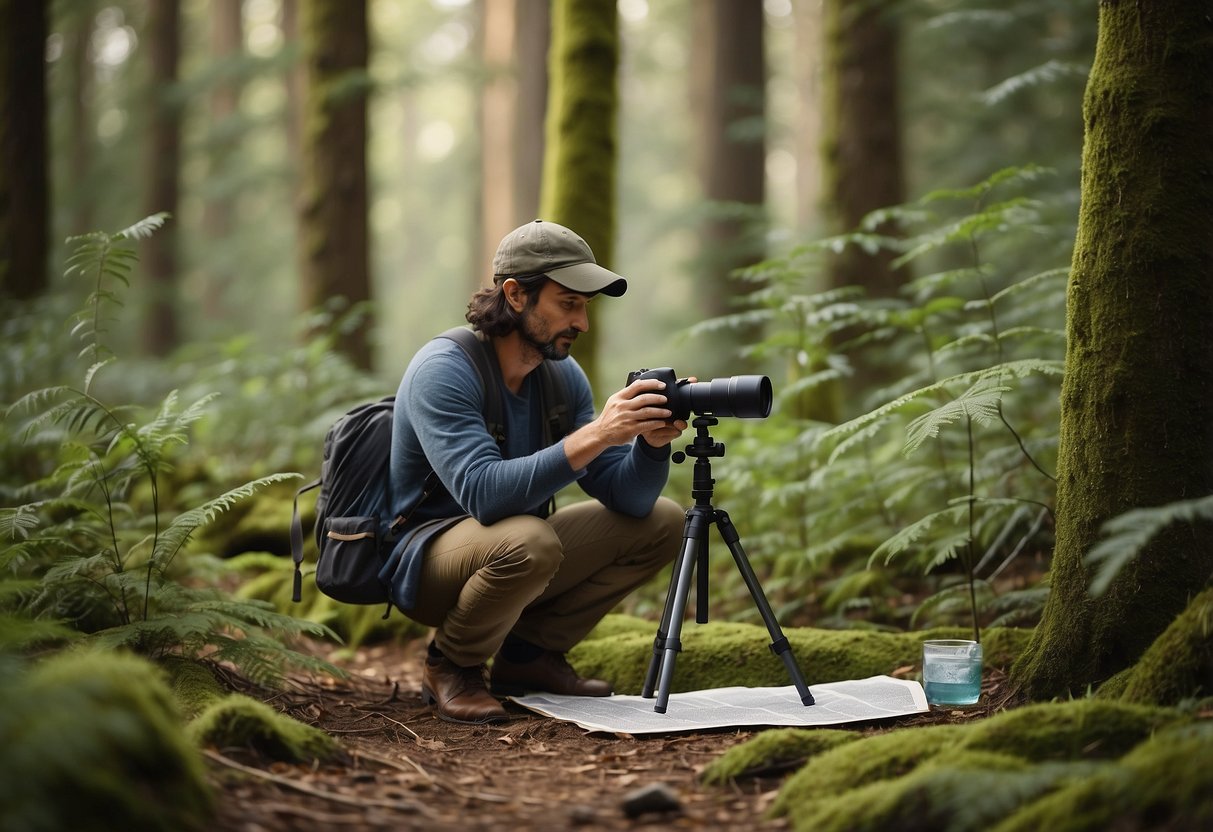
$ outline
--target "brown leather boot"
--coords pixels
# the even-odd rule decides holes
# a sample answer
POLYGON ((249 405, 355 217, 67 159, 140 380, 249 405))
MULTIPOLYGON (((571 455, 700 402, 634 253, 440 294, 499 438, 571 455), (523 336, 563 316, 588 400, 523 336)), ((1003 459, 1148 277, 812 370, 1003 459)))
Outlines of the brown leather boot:
POLYGON ((422 698, 424 703, 435 707, 438 716, 444 720, 461 723, 479 724, 508 720, 508 715, 500 703, 488 691, 484 682, 484 664, 461 668, 445 657, 428 656, 425 663, 422 681, 422 698))
POLYGON ((504 659, 500 653, 494 659, 490 674, 492 689, 497 695, 518 695, 526 691, 542 691, 565 695, 591 696, 598 697, 611 695, 614 687, 607 681, 580 677, 567 661, 563 653, 545 650, 541 655, 531 661, 515 663, 504 659))

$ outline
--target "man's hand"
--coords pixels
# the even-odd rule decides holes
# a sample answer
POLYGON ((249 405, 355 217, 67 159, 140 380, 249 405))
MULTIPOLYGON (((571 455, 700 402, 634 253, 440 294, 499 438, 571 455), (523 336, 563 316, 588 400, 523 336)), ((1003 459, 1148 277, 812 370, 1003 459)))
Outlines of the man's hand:
POLYGON ((656 379, 639 379, 608 398, 601 412, 596 419, 568 436, 565 441, 565 452, 573 469, 584 468, 608 447, 628 443, 638 436, 644 436, 655 448, 667 444, 677 437, 686 426, 685 422, 670 422, 672 411, 665 406, 664 383, 656 379))

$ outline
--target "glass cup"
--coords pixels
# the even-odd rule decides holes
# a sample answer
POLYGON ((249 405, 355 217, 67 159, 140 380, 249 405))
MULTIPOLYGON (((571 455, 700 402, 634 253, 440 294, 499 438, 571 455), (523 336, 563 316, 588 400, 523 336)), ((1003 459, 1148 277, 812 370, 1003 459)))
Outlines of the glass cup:
POLYGON ((980 697, 981 689, 983 653, 981 644, 971 640, 928 640, 923 642, 922 676, 927 703, 937 705, 969 705, 977 703, 980 697))

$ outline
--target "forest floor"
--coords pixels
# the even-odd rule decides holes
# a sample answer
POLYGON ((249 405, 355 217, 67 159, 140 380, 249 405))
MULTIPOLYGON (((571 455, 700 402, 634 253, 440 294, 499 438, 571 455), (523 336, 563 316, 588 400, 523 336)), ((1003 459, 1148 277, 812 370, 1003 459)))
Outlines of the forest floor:
MULTIPOLYGON (((637 737, 588 731, 505 702, 512 720, 492 726, 467 726, 441 721, 420 699, 423 642, 362 647, 351 660, 330 659, 350 672, 346 679, 295 680, 288 690, 269 698, 276 707, 337 737, 344 752, 334 759, 311 766, 275 762, 242 748, 207 752, 209 776, 218 796, 217 829, 250 832, 339 828, 362 830, 600 830, 677 829, 761 830, 789 828, 786 819, 770 819, 765 815, 788 771, 776 772, 728 786, 707 786, 698 781, 702 770, 724 752, 752 737, 757 730, 727 730, 637 737), (658 785, 676 801, 676 807, 630 816, 624 807, 629 794, 658 785)), ((987 669, 981 705, 963 709, 933 709, 930 713, 850 727, 865 734, 911 725, 972 721, 1002 708, 1006 675, 987 669)))

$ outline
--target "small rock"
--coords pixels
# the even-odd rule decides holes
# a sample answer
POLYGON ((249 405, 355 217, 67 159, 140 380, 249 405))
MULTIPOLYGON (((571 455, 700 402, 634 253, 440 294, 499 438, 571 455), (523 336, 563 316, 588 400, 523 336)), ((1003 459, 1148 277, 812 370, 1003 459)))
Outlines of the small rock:
POLYGON ((682 812, 682 806, 676 794, 665 783, 656 783, 636 789, 624 796, 621 804, 624 812, 631 819, 647 813, 668 812, 682 812))
POLYGON ((595 809, 589 806, 581 805, 575 805, 569 812, 571 823, 576 826, 583 826, 595 823, 598 821, 597 813, 595 809))

